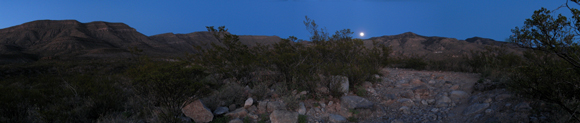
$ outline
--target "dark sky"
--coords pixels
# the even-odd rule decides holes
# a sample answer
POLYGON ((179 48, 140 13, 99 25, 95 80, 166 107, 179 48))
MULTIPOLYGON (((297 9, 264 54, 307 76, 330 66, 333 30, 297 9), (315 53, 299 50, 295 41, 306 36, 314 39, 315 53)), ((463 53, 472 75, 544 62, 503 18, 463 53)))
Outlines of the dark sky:
MULTIPOLYGON (((413 32, 421 35, 457 38, 461 40, 476 36, 495 39, 502 41, 511 35, 511 29, 517 26, 522 26, 525 19, 530 17, 534 11, 543 7, 554 9, 565 3, 565 0, 161 0, 155 1, 149 0, 12 0, 1 0, 0 5, 0 28, 5 28, 36 20, 50 19, 55 20, 73 19, 81 22, 104 21, 125 23, 147 36, 165 33, 188 33, 206 30, 204 26, 220 26, 225 25, 233 34, 244 35, 275 35, 284 38, 295 36, 301 39, 306 39, 310 36, 303 23, 304 17, 307 16, 316 21, 321 27, 325 27, 331 32, 342 29, 350 29, 355 32, 354 37, 364 39, 386 35, 394 35, 406 32, 413 32), (359 32, 365 32, 365 37, 358 36, 359 32)), ((568 12, 562 8, 561 12, 568 12)))

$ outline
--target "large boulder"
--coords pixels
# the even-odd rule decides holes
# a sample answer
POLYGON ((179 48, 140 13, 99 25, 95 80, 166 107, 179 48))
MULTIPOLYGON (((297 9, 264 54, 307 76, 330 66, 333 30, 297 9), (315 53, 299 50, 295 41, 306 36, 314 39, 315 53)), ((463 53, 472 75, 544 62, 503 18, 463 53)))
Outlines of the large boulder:
POLYGON ((342 106, 348 109, 368 108, 370 108, 374 106, 374 104, 370 101, 364 98, 357 96, 342 96, 341 98, 341 102, 342 106))
POLYGON ((214 116, 210 109, 205 106, 200 100, 196 100, 188 104, 184 107, 182 108, 182 112, 188 117, 192 119, 196 122, 199 123, 208 122, 212 121, 214 116))
POLYGON ((349 91, 349 82, 348 77, 342 76, 332 76, 330 79, 330 84, 331 82, 330 88, 333 89, 340 89, 337 91, 344 93, 348 93, 349 91))
POLYGON ((298 120, 298 116, 300 115, 296 112, 292 112, 284 110, 275 110, 269 116, 272 123, 296 123, 298 120))

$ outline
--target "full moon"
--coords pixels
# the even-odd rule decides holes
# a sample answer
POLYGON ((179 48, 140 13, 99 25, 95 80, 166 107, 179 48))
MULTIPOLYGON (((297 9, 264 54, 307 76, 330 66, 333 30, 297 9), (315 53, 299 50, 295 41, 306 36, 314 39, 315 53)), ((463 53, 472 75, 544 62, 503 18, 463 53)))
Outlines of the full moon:
POLYGON ((360 36, 364 36, 364 33, 362 32, 361 31, 360 36))

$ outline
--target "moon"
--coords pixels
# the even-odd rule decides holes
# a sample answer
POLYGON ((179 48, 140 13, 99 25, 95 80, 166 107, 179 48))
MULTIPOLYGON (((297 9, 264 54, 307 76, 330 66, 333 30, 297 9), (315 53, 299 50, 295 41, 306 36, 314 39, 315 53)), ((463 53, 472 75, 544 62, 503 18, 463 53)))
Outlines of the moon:
POLYGON ((360 36, 364 36, 364 32, 362 32, 361 31, 360 36))

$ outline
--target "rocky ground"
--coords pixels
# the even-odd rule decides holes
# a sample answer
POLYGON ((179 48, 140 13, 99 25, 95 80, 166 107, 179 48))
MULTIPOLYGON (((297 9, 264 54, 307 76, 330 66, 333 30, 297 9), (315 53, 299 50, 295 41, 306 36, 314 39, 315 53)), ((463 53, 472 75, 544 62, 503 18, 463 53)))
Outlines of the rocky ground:
MULTIPOLYGON (((367 91, 362 93, 357 90, 352 90, 342 98, 306 99, 300 100, 299 105, 296 109, 288 109, 285 102, 278 98, 265 99, 257 101, 249 97, 243 107, 219 107, 215 109, 201 108, 203 104, 194 102, 182 109, 187 116, 197 122, 209 122, 215 116, 224 115, 234 119, 228 122, 243 122, 241 121, 283 123, 300 121, 299 117, 305 118, 300 120, 315 123, 355 122, 372 123, 384 122, 391 123, 423 122, 427 123, 468 122, 476 123, 493 122, 544 122, 551 121, 551 111, 546 104, 536 101, 531 101, 517 97, 505 89, 488 80, 480 80, 479 74, 454 72, 420 71, 406 69, 386 68, 381 71, 384 76, 376 76, 382 80, 375 83, 365 82, 361 88, 367 91)), ((297 98, 309 92, 292 92, 297 98)))

